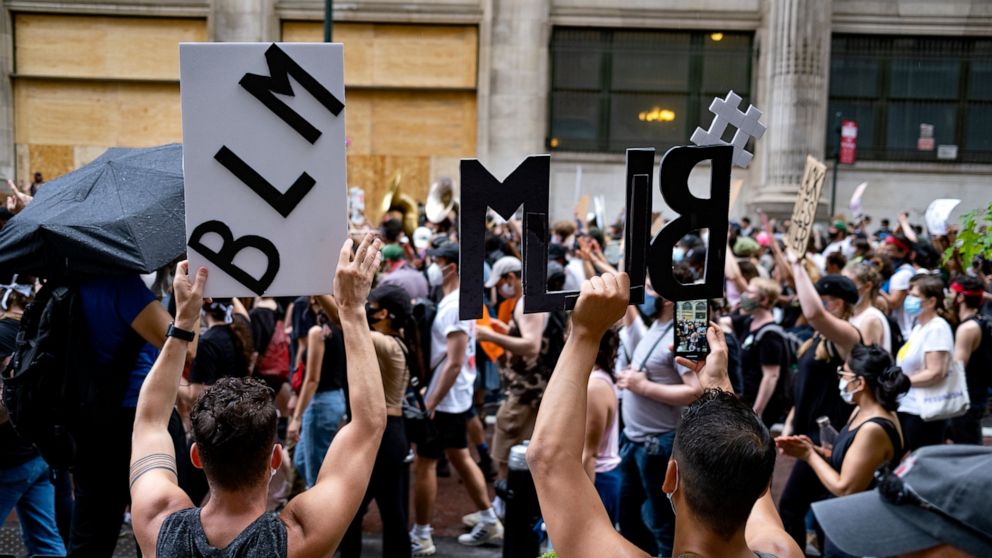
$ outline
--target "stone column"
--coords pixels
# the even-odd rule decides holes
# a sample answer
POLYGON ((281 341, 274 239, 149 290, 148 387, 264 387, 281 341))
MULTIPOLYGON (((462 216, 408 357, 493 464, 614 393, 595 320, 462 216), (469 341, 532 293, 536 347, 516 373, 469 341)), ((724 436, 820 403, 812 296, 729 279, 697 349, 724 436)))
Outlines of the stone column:
POLYGON ((280 35, 274 9, 274 0, 213 0, 211 7, 210 22, 211 40, 221 42, 248 42, 275 41, 279 39, 280 35))
MULTIPOLYGON (((1 9, 0 14, 0 178, 7 178, 21 180, 30 180, 31 175, 16 176, 14 134, 13 86, 11 75, 14 71, 12 20, 9 9, 1 9)), ((30 169, 25 169, 24 173, 30 173, 30 169)))
POLYGON ((544 139, 547 133, 547 112, 550 24, 549 20, 550 0, 492 0, 492 16, 489 48, 479 54, 488 57, 489 75, 479 73, 481 80, 489 79, 487 138, 480 142, 480 157, 488 169, 500 178, 514 169, 525 156, 545 152, 544 139))
MULTIPOLYGON (((823 160, 826 129, 830 57, 832 0, 768 0, 766 23, 768 42, 767 78, 760 85, 767 88, 765 97, 771 101, 767 114, 768 131, 760 143, 763 152, 761 182, 748 204, 750 210, 761 208, 770 214, 780 216, 791 213, 804 168, 807 154, 823 160)), ((824 185, 824 193, 828 194, 829 185, 824 185)))

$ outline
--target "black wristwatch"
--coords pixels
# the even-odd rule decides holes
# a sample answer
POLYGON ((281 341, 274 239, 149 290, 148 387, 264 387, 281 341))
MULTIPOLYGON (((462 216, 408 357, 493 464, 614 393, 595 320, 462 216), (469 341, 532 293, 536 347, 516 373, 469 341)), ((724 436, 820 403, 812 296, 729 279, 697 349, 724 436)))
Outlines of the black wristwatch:
POLYGON ((183 341, 192 342, 195 337, 195 332, 186 330, 176 327, 174 322, 169 324, 169 326, 166 332, 166 337, 173 337, 183 341))

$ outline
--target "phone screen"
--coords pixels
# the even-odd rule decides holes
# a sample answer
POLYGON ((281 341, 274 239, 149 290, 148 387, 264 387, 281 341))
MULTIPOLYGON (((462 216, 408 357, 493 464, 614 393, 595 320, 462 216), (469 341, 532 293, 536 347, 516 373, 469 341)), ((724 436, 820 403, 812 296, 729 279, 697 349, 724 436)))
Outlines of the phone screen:
POLYGON ((690 358, 701 358, 706 356, 709 351, 706 335, 709 319, 709 312, 707 300, 676 301, 675 326, 675 355, 690 358))

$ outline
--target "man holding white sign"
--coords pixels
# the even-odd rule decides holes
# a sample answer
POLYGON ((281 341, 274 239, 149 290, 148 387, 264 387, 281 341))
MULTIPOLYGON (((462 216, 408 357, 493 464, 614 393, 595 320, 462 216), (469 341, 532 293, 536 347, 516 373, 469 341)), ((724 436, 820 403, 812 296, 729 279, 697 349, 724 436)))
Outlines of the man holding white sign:
POLYGON ((213 275, 206 296, 240 296, 322 294, 328 287, 324 279, 334 272, 333 253, 346 237, 346 214, 328 224, 328 211, 346 207, 343 49, 341 44, 186 44, 180 45, 186 223, 190 266, 206 266, 213 275))

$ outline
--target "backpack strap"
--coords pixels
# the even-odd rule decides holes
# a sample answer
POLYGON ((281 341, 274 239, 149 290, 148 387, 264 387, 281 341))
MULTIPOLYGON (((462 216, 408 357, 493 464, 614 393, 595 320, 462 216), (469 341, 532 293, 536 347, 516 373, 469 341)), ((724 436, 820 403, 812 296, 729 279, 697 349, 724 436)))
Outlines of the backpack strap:
POLYGON ((660 342, 661 342, 672 328, 674 324, 674 319, 668 325, 662 332, 653 345, 652 345, 647 354, 642 360, 641 365, 635 368, 635 370, 643 371, 646 361, 650 358, 660 342))

